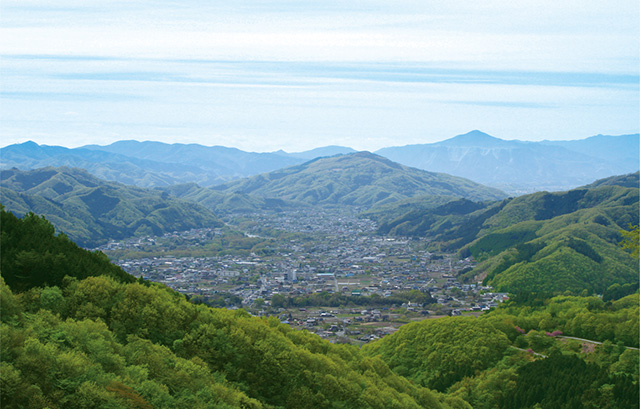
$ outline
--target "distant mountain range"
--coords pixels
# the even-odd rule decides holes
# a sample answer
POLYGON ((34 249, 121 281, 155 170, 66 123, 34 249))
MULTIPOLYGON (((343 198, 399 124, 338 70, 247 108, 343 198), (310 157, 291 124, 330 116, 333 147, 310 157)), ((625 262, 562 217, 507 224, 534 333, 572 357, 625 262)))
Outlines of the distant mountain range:
POLYGON ((121 141, 107 146, 90 145, 83 147, 71 149, 55 146, 39 145, 33 142, 7 146, 0 150, 0 167, 4 169, 15 167, 22 170, 35 169, 48 166, 62 166, 82 168, 98 177, 126 184, 147 187, 165 186, 182 183, 197 183, 204 186, 209 186, 301 163, 305 160, 272 153, 249 153, 234 148, 218 147, 206 147, 201 145, 169 144, 153 142, 121 141))
POLYGON ((32 212, 44 215, 60 230, 81 245, 94 246, 108 240, 144 234, 158 235, 171 231, 223 225, 214 214, 281 210, 319 205, 355 205, 367 207, 417 196, 437 196, 460 197, 476 200, 500 199, 506 196, 503 192, 457 177, 409 168, 368 152, 361 152, 312 160, 303 164, 209 188, 201 187, 195 183, 174 185, 153 189, 130 186, 97 178, 83 169, 63 167, 57 168, 49 167, 26 171, 11 169, 0 171, 0 201, 7 210, 19 215, 32 212))
MULTIPOLYGON (((373 152, 403 165, 433 172, 440 172, 462 177, 517 195, 542 190, 554 191, 571 189, 605 177, 639 171, 639 135, 606 136, 600 135, 581 140, 529 142, 499 139, 476 130, 441 142, 386 148, 373 152)), ((236 180, 301 164, 312 159, 355 153, 352 148, 337 146, 330 146, 297 153, 280 151, 268 153, 254 153, 221 146, 208 147, 196 144, 168 144, 157 142, 120 141, 107 146, 91 145, 72 149, 56 146, 38 145, 32 141, 0 148, 0 169, 8 169, 14 167, 23 170, 52 166, 81 167, 100 178, 143 187, 161 187, 194 182, 203 187, 215 186, 236 180)))
POLYGON ((0 172, 0 201, 6 210, 21 216, 30 211, 44 216, 53 223, 57 230, 63 232, 79 245, 93 247, 103 243, 110 239, 120 239, 132 236, 145 234, 160 235, 167 232, 188 230, 192 228, 219 227, 224 225, 212 212, 200 205, 180 199, 160 191, 124 185, 99 179, 81 169, 64 167, 58 168, 49 167, 30 171, 4 170, 0 172))
POLYGON ((529 193, 542 190, 559 191, 577 187, 605 177, 633 172, 640 168, 640 138, 639 134, 616 136, 600 135, 581 140, 571 141, 550 141, 534 142, 510 141, 499 139, 478 131, 474 131, 437 143, 385 148, 375 153, 405 165, 437 172, 443 172, 468 178, 476 182, 499 188, 509 193, 516 194, 529 193))
POLYGON ((10 169, 0 171, 0 201, 8 211, 20 215, 30 212, 44 215, 61 231, 83 246, 94 246, 110 239, 117 239, 144 234, 158 235, 171 231, 223 225, 214 214, 282 210, 319 205, 356 205, 369 207, 376 204, 387 203, 420 195, 462 197, 474 200, 502 199, 506 196, 503 192, 457 177, 409 168, 368 152, 359 152, 350 154, 317 159, 298 165, 209 188, 202 187, 194 183, 174 185, 153 189, 130 186, 100 179, 79 168, 49 167, 26 171, 10 169))

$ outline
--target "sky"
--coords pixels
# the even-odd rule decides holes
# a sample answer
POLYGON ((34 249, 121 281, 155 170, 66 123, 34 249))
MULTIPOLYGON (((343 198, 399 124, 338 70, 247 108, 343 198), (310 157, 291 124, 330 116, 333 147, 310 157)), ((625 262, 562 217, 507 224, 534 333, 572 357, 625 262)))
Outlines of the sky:
POLYGON ((1 0, 0 5, 0 147, 31 140, 41 144, 74 147, 133 139, 226 146, 257 152, 284 150, 291 153, 334 144, 372 152, 383 147, 435 142, 477 129, 502 139, 539 140, 579 139, 598 134, 619 135, 640 131, 640 8, 638 0, 534 0, 519 3, 511 0, 458 1, 298 0, 175 1, 145 0, 1 0))

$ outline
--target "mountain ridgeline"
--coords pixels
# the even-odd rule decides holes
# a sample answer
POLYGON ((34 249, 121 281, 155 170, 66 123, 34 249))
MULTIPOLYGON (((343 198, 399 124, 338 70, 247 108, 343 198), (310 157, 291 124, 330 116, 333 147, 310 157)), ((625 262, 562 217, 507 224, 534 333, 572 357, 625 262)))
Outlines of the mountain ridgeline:
POLYGON ((500 290, 512 292, 535 291, 550 293, 561 293, 568 290, 577 293, 584 291, 602 293, 611 285, 637 284, 637 260, 633 259, 618 245, 622 238, 620 232, 638 224, 639 189, 614 185, 638 185, 638 173, 595 183, 594 187, 554 193, 542 192, 493 202, 479 203, 458 199, 444 203, 431 201, 415 207, 411 202, 371 209, 367 215, 380 221, 379 234, 417 235, 430 237, 443 248, 459 251, 462 257, 472 256, 482 262, 467 278, 478 277, 500 290))
MULTIPOLYGON (((613 136, 599 135, 579 140, 529 142, 499 139, 479 131, 473 131, 440 142, 383 148, 374 153, 401 164, 431 172, 440 172, 465 178, 515 194, 520 194, 543 190, 568 190, 614 174, 623 174, 639 171, 638 156, 640 138, 638 134, 613 136)), ((107 146, 91 145, 72 149, 56 146, 38 145, 32 141, 0 148, 0 169, 16 168, 27 170, 50 166, 58 167, 62 166, 83 168, 99 178, 142 187, 165 187, 177 184, 194 183, 204 187, 208 187, 300 164, 317 158, 356 153, 352 148, 329 146, 298 153, 288 153, 281 150, 269 153, 244 152, 238 149, 219 146, 204 146, 196 144, 169 144, 158 142, 119 141, 107 146)))
POLYGON ((176 198, 164 192, 124 185, 99 179, 81 169, 59 168, 48 167, 31 171, 22 171, 14 169, 0 171, 0 200, 7 210, 19 215, 31 212, 44 215, 61 231, 78 244, 91 247, 106 242, 110 239, 121 239, 138 235, 160 235, 164 233, 206 227, 220 227, 224 224, 210 211, 195 203, 176 198))
MULTIPOLYGON (((4 408, 180 408, 184 407, 297 409, 392 408, 479 409, 639 407, 639 318, 637 237, 620 231, 639 225, 639 173, 606 178, 573 190, 505 198, 505 193, 462 178, 410 168, 366 151, 316 159, 287 168, 212 187, 189 183, 146 189, 102 180, 81 169, 49 167, 30 171, 4 170, 1 174, 0 267, 1 319, 0 405, 4 408), (510 292, 511 299, 479 316, 426 319, 401 326, 398 331, 365 345, 333 344, 307 331, 295 329, 274 317, 255 317, 243 310, 215 309, 162 285, 133 277, 111 263, 103 253, 80 249, 71 239, 85 245, 117 238, 223 225, 215 214, 311 209, 315 206, 364 211, 361 215, 378 221, 380 235, 429 236, 428 246, 479 260, 477 267, 458 276, 460 282, 482 280, 500 291, 510 292), (633 256, 619 243, 629 238, 633 256), (46 219, 29 212, 47 214, 46 219)), ((422 301, 432 295, 414 290, 422 301)))
POLYGON ((45 168, 28 171, 13 169, 1 171, 0 176, 1 201, 6 209, 19 215, 31 212, 44 215, 62 232, 81 245, 95 246, 109 240, 144 235, 160 235, 167 232, 197 228, 223 226, 214 214, 244 213, 306 208, 312 205, 354 206, 369 207, 376 204, 393 202, 415 196, 438 197, 442 195, 479 200, 504 198, 504 193, 461 178, 409 168, 367 152, 316 159, 299 165, 210 188, 203 188, 194 183, 151 189, 129 186, 98 179, 80 168, 45 168))
MULTIPOLYGON (((476 131, 439 143, 381 150, 377 154, 333 146, 300 153, 249 153, 231 148, 129 141, 71 149, 26 143, 0 149, 0 338, 0 406, 4 409, 34 408, 71 409, 99 408, 326 409, 465 409, 640 408, 638 241, 639 208, 638 135, 592 137, 585 140, 531 143, 501 140, 476 131), (238 226, 257 225, 268 212, 284 212, 283 220, 314 211, 344 212, 377 221, 379 236, 425 236, 429 240, 415 241, 374 239, 362 247, 376 255, 378 243, 389 243, 394 253, 380 262, 401 266, 398 275, 417 276, 426 286, 402 292, 412 296, 406 300, 395 294, 352 295, 315 291, 308 299, 281 295, 284 282, 274 284, 266 314, 297 302, 356 299, 359 306, 382 300, 394 314, 409 312, 409 305, 435 302, 427 285, 442 286, 444 296, 469 316, 423 319, 402 325, 397 331, 359 347, 346 335, 331 342, 270 317, 254 317, 244 310, 211 309, 199 293, 184 294, 125 272, 100 252, 80 249, 119 239, 203 228, 193 240, 180 236, 158 252, 161 263, 170 248, 173 267, 197 259, 181 246, 193 247, 206 259, 217 253, 224 271, 240 251, 256 259, 275 253, 277 261, 234 280, 225 273, 223 287, 255 288, 265 306, 260 281, 280 270, 287 255, 273 244, 288 241, 310 253, 292 257, 296 265, 320 247, 336 247, 332 233, 309 233, 268 227, 254 235, 228 230, 217 215, 238 226), (455 286, 444 291, 453 278, 447 274, 421 275, 430 262, 456 251, 460 257, 478 260, 459 272, 455 286), (462 299, 464 284, 480 280, 510 295, 490 294, 477 287, 462 299), (418 242, 409 273, 396 247, 418 242), (545 187, 553 190, 513 197, 480 182, 519 193, 545 187), (480 308, 486 295, 505 301, 480 308)), ((349 218, 345 246, 375 228, 366 220, 367 230, 350 231, 360 221, 349 218)), ((212 270, 209 264, 184 281, 190 286, 212 270)), ((218 298, 235 297, 239 305, 251 305, 249 301, 215 287, 218 298)), ((355 260, 326 252, 347 265, 371 258, 364 253, 355 260)), ((154 250, 175 235, 143 241, 154 250)), ((313 276, 320 262, 306 258, 313 276)), ((444 311, 438 303, 427 316, 444 311)), ((243 270, 250 262, 238 262, 243 270)))
POLYGON ((107 146, 90 145, 72 149, 56 146, 39 145, 33 142, 7 146, 0 150, 0 168, 5 169, 16 167, 22 170, 36 169, 48 166, 82 168, 97 177, 130 185, 145 187, 154 187, 185 183, 197 183, 204 186, 210 186, 304 162, 304 159, 268 153, 255 153, 245 152, 238 149, 218 146, 210 147, 194 144, 168 144, 157 142, 120 141, 107 146))
POLYGON ((599 135, 577 141, 552 141, 530 142, 498 139, 477 130, 469 133, 436 143, 384 148, 375 152, 380 155, 405 165, 437 172, 442 172, 471 179, 476 182, 501 189, 509 193, 521 194, 544 190, 558 191, 571 189, 611 175, 630 173, 639 170, 638 154, 640 147, 640 134, 613 136, 599 135))

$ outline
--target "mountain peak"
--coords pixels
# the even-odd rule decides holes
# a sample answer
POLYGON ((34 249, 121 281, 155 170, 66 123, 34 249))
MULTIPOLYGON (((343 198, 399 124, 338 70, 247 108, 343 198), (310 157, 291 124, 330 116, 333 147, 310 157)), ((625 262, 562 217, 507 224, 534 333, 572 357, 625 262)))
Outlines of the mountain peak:
POLYGON ((22 143, 17 143, 12 145, 8 145, 5 149, 10 149, 24 151, 32 151, 41 149, 40 145, 33 141, 30 140, 22 143))
POLYGON ((465 134, 458 135, 454 137, 438 143, 436 144, 445 145, 472 146, 494 146, 503 143, 507 141, 494 137, 483 132, 478 130, 474 130, 465 134))
POLYGON ((338 155, 344 155, 356 152, 353 148, 346 147, 334 145, 329 145, 331 146, 322 147, 302 152, 292 153, 286 155, 297 158, 306 159, 314 159, 320 157, 328 157, 338 155))
POLYGON ((401 200, 420 195, 443 195, 469 198, 475 200, 499 199, 505 196, 502 192, 474 183, 469 180, 407 167, 367 151, 363 151, 350 154, 320 158, 295 166, 214 187, 213 189, 228 193, 252 194, 266 198, 276 198, 310 204, 316 204, 369 206, 401 200))

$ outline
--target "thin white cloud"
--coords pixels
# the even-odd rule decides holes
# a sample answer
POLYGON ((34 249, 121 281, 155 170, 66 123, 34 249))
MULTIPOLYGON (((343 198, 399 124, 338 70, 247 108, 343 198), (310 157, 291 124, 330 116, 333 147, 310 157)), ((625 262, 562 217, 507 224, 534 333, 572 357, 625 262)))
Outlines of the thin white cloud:
POLYGON ((226 2, 172 2, 162 1, 56 2, 55 8, 45 1, 5 1, 0 53, 9 53, 141 56, 159 58, 214 58, 247 60, 430 61, 449 63, 469 63, 479 66, 521 69, 527 66, 533 69, 575 71, 589 66, 596 70, 610 71, 610 61, 626 61, 625 67, 615 69, 629 70, 638 60, 638 5, 632 1, 534 1, 524 2, 498 1, 423 2, 405 1, 392 2, 372 1, 355 2, 349 7, 341 6, 341 2, 317 2, 247 1, 232 5, 226 2))
POLYGON ((72 0, 3 0, 0 4, 0 55, 3 71, 0 131, 8 143, 31 137, 63 144, 131 138, 142 138, 227 144, 251 150, 304 149, 324 144, 347 144, 360 149, 373 149, 391 144, 419 143, 436 136, 440 139, 473 129, 482 129, 498 136, 531 139, 638 131, 638 76, 640 31, 638 1, 536 0, 523 3, 504 0, 436 2, 401 0, 250 1, 72 0), (251 65, 251 61, 273 61, 274 67, 251 65), (317 67, 284 63, 298 61, 317 62, 317 67), (212 63, 217 60, 235 62, 225 65, 212 63))

